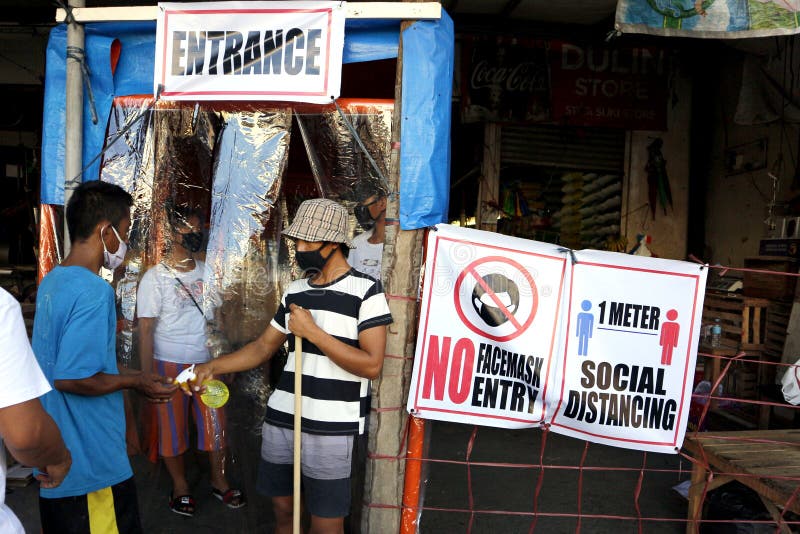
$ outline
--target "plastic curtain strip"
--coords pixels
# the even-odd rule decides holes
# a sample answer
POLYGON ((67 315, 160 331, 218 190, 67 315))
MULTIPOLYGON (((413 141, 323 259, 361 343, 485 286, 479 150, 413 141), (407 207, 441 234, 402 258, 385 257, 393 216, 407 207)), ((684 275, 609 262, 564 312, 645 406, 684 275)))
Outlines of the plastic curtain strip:
POLYGON ((61 251, 59 245, 59 238, 57 230, 56 221, 61 219, 59 217, 60 210, 55 206, 48 204, 41 204, 39 227, 39 241, 38 272, 37 283, 61 261, 61 251))
MULTIPOLYGON (((176 299, 181 290, 170 277, 177 266, 175 242, 195 222, 203 237, 194 259, 203 262, 201 281, 189 289, 202 311, 201 316, 192 302, 183 298, 182 317, 195 317, 194 332, 201 330, 211 358, 241 347, 260 335, 274 315, 286 285, 297 276, 292 242, 281 239, 281 233, 303 200, 326 195, 351 209, 362 196, 381 187, 375 172, 334 106, 217 102, 154 102, 150 96, 117 97, 110 113, 100 179, 122 186, 134 198, 129 252, 125 263, 113 274, 118 306, 118 356, 122 366, 140 368, 139 348, 141 298, 151 298, 141 281, 153 270, 173 292, 161 299, 176 299)), ((254 488, 259 452, 260 430, 266 402, 286 360, 281 350, 266 367, 238 374, 229 385, 231 398, 225 410, 232 474, 254 488)), ((338 103, 383 173, 388 171, 392 114, 391 101, 342 101, 338 103)), ((154 420, 146 405, 134 401, 131 412, 136 415, 132 435, 141 434, 154 460, 154 420)), ((239 517, 241 530, 252 531, 268 517, 270 511, 247 507, 239 517)), ((362 231, 351 216, 351 236, 362 231)), ((156 322, 156 345, 160 333, 156 322)))

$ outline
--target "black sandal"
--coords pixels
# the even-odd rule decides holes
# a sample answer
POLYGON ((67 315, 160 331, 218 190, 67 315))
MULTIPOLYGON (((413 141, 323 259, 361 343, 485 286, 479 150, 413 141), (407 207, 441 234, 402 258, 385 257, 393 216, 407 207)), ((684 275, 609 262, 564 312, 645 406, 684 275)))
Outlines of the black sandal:
POLYGON ((238 489, 230 488, 224 492, 212 487, 212 495, 221 501, 229 508, 234 509, 240 508, 246 505, 246 500, 242 492, 238 489))
POLYGON ((193 516, 195 512, 195 501, 191 495, 184 495, 176 497, 170 497, 169 506, 172 511, 177 514, 189 517, 193 516))

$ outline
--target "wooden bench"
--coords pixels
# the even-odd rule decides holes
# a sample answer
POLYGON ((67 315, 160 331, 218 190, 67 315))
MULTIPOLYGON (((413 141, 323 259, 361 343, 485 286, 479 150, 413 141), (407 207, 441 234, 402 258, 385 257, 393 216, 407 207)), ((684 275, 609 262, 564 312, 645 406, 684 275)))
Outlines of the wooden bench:
POLYGON ((689 494, 688 519, 686 532, 690 534, 698 532, 703 497, 704 493, 731 481, 736 480, 754 490, 759 496, 783 534, 788 534, 792 531, 782 521, 779 506, 786 507, 796 513, 800 513, 800 429, 785 430, 766 430, 735 432, 712 432, 687 435, 683 446, 700 462, 693 464, 689 494), (710 467, 711 473, 704 466, 705 462, 710 467))

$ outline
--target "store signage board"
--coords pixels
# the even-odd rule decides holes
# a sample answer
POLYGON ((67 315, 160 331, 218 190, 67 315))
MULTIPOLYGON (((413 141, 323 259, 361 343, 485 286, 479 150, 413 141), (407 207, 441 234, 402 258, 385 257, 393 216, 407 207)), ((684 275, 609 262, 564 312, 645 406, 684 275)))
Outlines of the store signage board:
POLYGON ((552 431, 594 442, 633 449, 674 453, 681 447, 686 427, 707 270, 699 264, 597 251, 566 251, 558 246, 440 224, 429 237, 415 364, 407 407, 411 413, 424 418, 508 428, 530 427, 548 423, 552 431))
POLYGON ((461 90, 462 100, 462 120, 466 122, 487 121, 506 123, 551 123, 578 126, 618 128, 632 130, 665 130, 667 125, 667 106, 673 55, 668 50, 651 46, 632 46, 615 43, 592 45, 554 40, 486 38, 468 35, 462 42, 461 90))
POLYGON ((550 70, 552 89, 552 119, 560 124, 664 131, 667 127, 667 105, 670 80, 671 56, 666 50, 654 47, 608 46, 588 46, 559 41, 551 41, 550 70))
POLYGON ((325 103, 339 97, 344 36, 345 8, 344 2, 299 1, 295 2, 238 2, 160 3, 157 26, 154 93, 162 99, 181 100, 265 100, 325 103))

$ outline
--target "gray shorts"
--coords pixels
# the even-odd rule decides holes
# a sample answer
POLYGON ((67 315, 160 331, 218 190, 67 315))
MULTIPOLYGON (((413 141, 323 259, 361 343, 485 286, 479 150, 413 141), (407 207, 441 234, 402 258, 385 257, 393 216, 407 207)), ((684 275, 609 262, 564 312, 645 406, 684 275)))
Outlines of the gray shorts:
MULTIPOLYGON (((301 473, 307 477, 324 480, 350 478, 354 435, 319 435, 302 433, 301 444, 301 473)), ((293 430, 274 426, 264 423, 262 427, 262 441, 261 456, 267 463, 293 465, 293 447, 294 439, 293 430)))
MULTIPOLYGON (((303 433, 301 441, 301 459, 302 489, 306 507, 313 516, 333 518, 347 516, 350 512, 350 479, 354 436, 325 436, 303 433)), ((269 497, 291 496, 293 492, 293 430, 277 427, 264 423, 262 427, 262 448, 257 483, 258 492, 269 497)))

